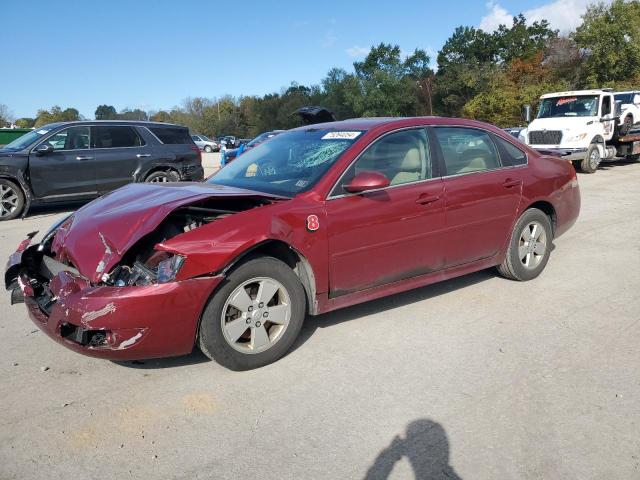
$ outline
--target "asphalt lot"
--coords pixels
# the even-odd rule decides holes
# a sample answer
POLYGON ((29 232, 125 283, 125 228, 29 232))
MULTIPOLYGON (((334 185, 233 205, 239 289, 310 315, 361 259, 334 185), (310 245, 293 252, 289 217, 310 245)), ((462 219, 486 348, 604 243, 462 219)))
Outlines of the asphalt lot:
MULTIPOLYGON (((368 478, 557 479, 640 479, 640 164, 606 164, 596 175, 579 175, 583 199, 582 215, 574 228, 558 240, 544 275, 528 283, 511 282, 486 271, 307 320, 297 347, 281 361, 258 370, 236 373, 223 369, 197 352, 183 358, 119 364, 80 356, 50 341, 27 317, 23 304, 10 307, 8 295, 0 295, 0 479, 203 478, 311 479, 368 478)), ((36 212, 25 220, 0 223, 0 259, 5 259, 29 231, 43 230, 65 213, 61 209, 36 212)))

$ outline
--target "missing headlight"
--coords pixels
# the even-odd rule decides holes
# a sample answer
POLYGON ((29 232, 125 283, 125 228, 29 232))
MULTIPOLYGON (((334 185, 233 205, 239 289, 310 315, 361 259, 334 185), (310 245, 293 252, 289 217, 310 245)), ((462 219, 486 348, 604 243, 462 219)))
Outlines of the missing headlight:
POLYGON ((130 286, 141 286, 166 283, 173 281, 184 262, 185 258, 179 255, 174 255, 167 252, 156 252, 144 263, 137 261, 130 267, 126 265, 121 265, 115 268, 112 273, 104 278, 105 283, 119 287, 130 286))

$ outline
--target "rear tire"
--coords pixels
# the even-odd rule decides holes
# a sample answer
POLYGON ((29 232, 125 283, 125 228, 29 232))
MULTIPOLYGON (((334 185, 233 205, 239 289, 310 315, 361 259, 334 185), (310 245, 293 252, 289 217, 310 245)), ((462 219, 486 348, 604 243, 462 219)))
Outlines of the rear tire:
POLYGON ((153 172, 146 177, 145 182, 148 183, 161 183, 176 182, 180 181, 180 177, 178 173, 172 170, 165 171, 159 171, 153 172))
POLYGON ((585 158, 581 161, 580 166, 581 171, 585 173, 595 173, 601 161, 600 151, 597 144, 591 144, 588 149, 586 153, 585 158))
POLYGON ((25 205, 25 197, 20 187, 15 183, 9 180, 0 177, 0 222, 17 218, 23 212, 25 205))
POLYGON ((213 150, 211 146, 207 145, 204 147, 204 151, 207 153, 209 153, 213 152, 213 150))
POLYGON ((226 368, 237 371, 258 368, 274 362, 286 354, 297 337, 304 321, 306 309, 306 299, 303 287, 295 273, 286 264, 272 257, 259 257, 245 263, 230 273, 218 289, 209 300, 202 316, 198 340, 199 347, 204 354, 226 368))
POLYGON ((509 243, 504 261, 497 267, 499 272, 503 277, 514 280, 525 281, 535 278, 544 270, 550 256, 552 239, 552 228, 550 218, 539 209, 532 208, 525 211, 515 225, 509 243))

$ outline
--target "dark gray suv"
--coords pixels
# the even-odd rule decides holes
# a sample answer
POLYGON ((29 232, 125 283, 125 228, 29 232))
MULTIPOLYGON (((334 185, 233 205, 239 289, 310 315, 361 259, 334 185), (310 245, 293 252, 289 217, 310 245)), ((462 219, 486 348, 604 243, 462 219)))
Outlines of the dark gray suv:
POLYGON ((0 149, 0 220, 8 220, 26 214, 31 205, 57 203, 91 199, 131 182, 201 181, 204 177, 200 150, 193 142, 186 127, 163 123, 132 121, 81 121, 49 124, 33 130, 0 149))

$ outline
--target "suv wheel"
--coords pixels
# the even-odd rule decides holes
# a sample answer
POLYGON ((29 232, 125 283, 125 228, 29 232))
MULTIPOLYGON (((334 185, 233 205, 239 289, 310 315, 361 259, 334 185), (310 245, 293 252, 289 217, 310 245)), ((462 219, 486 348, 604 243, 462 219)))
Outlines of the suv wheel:
POLYGON ((166 171, 157 171, 152 173, 146 177, 145 182, 150 183, 159 183, 176 182, 180 181, 180 177, 179 177, 178 173, 172 170, 166 171))
POLYGON ((284 263, 272 257, 261 257, 249 261, 230 273, 225 281, 209 301, 202 316, 198 340, 199 346, 203 353, 220 364, 233 370, 246 370, 260 367, 274 362, 286 354, 298 335, 305 317, 306 299, 303 287, 295 273, 284 263))
POLYGON ((539 209, 531 208, 524 212, 514 227, 505 258, 502 264, 498 266, 499 273, 506 278, 521 281, 530 280, 537 277, 544 269, 548 261, 551 249, 552 235, 552 229, 549 217, 539 209))
POLYGON ((9 180, 0 178, 0 221, 10 220, 19 216, 23 211, 25 203, 25 198, 21 189, 13 182, 9 180))

